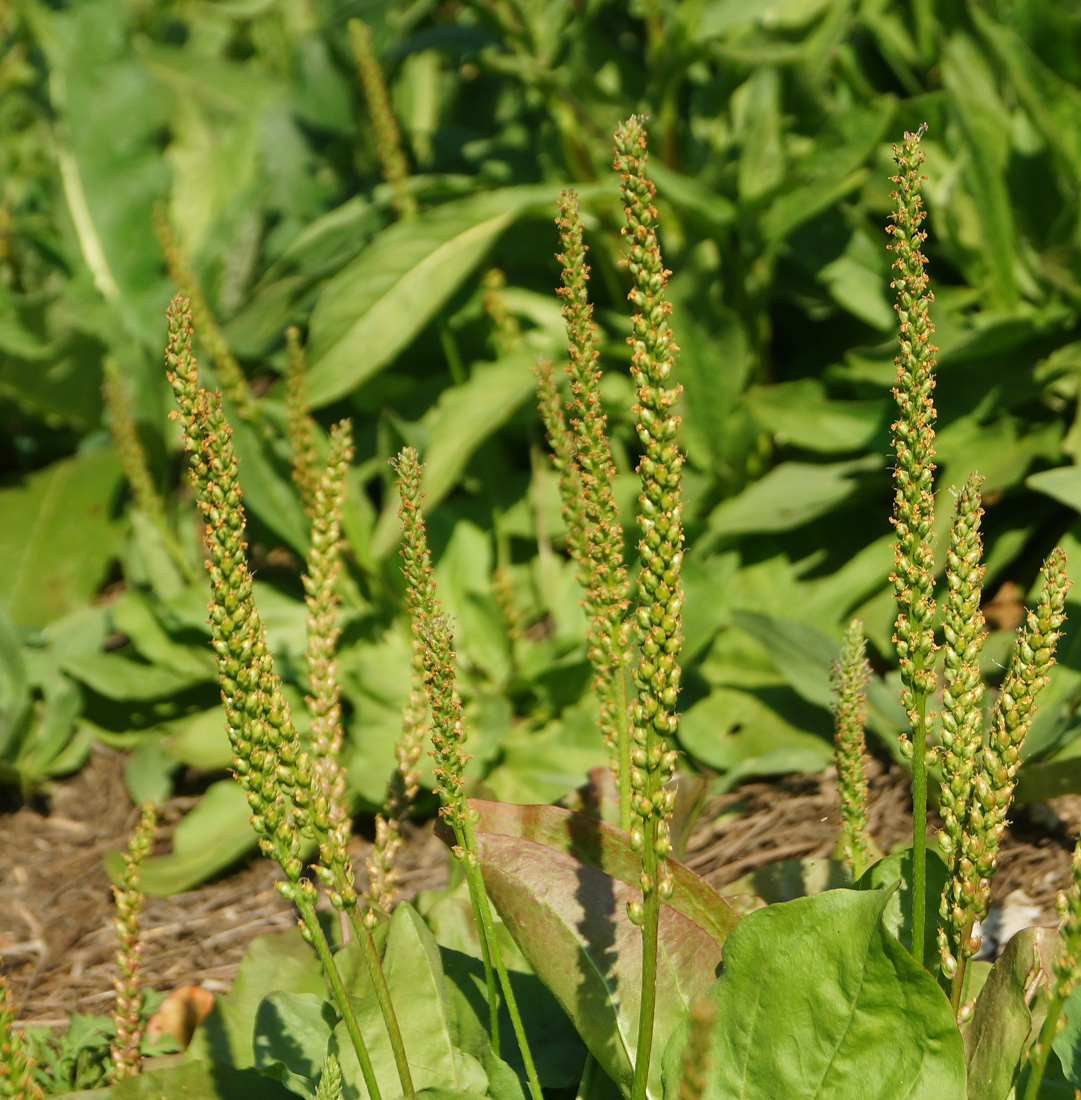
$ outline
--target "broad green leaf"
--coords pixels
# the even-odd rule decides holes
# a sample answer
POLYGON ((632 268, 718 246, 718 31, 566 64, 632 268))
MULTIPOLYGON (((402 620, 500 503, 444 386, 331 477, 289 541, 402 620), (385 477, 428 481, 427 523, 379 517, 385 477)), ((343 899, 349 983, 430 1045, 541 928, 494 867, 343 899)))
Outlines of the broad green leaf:
POLYGON ((851 871, 844 860, 803 858, 778 861, 758 869, 728 884, 724 889, 727 897, 748 895, 762 899, 766 904, 775 904, 832 890, 846 888, 852 885, 851 871))
POLYGON ((676 172, 658 159, 651 159, 649 163, 649 174, 666 202, 671 204, 682 214, 692 215, 712 234, 719 234, 729 227, 737 218, 736 208, 727 198, 703 184, 699 179, 676 172))
POLYGON ((692 757, 719 771, 736 773, 741 777, 790 771, 817 771, 829 764, 833 756, 832 742, 807 731, 803 722, 795 722, 781 714, 782 710, 790 711, 792 717, 805 715, 811 709, 783 687, 742 689, 719 685, 681 716, 678 734, 680 743, 692 757))
POLYGON ((152 733, 142 735, 136 748, 127 756, 123 771, 125 784, 134 804, 140 804, 148 799, 160 805, 171 795, 173 788, 172 780, 180 765, 177 760, 163 752, 162 736, 152 733))
POLYGON ((48 94, 57 119, 56 155, 63 194, 86 269, 92 274, 95 289, 109 305, 111 323, 136 334, 146 346, 153 346, 159 332, 161 312, 168 293, 150 221, 151 206, 168 186, 168 170, 161 153, 161 130, 168 122, 169 97, 156 85, 139 59, 131 55, 132 11, 124 5, 98 0, 63 10, 35 6, 27 10, 49 64, 48 94), (122 131, 117 128, 118 117, 126 121, 122 131))
POLYGON ((179 673, 186 673, 210 682, 217 681, 216 661, 210 647, 200 642, 198 646, 185 645, 174 640, 164 628, 147 598, 137 591, 130 589, 109 605, 110 617, 116 629, 127 636, 138 653, 148 661, 179 673))
POLYGON ((266 525, 302 556, 306 554, 308 545, 308 526, 287 472, 279 472, 264 440, 225 402, 228 419, 231 426, 238 463, 238 471, 245 504, 266 525))
MULTIPOLYGON (((382 965, 392 1002, 408 1008, 399 1013, 399 1023, 415 1087, 486 1092, 487 1079, 477 1059, 455 1048, 451 1035, 447 998, 438 945, 416 910, 406 901, 397 905, 392 918, 382 965)), ((360 986, 354 985, 351 996, 360 1029, 365 1038, 375 1076, 386 1096, 396 1094, 399 1085, 382 1013, 366 972, 359 972, 360 986)), ((368 1096, 358 1061, 343 1023, 333 1033, 341 1063, 344 1096, 348 1099, 368 1096)))
POLYGON ((20 639, 14 626, 1 605, 0 607, 0 760, 13 759, 33 719, 32 701, 20 639))
POLYGON ((888 283, 880 277, 878 272, 867 266, 855 256, 846 253, 818 271, 818 278, 837 302, 850 313, 879 331, 890 331, 896 322, 887 294, 888 283))
POLYGON ((736 611, 732 621, 766 647, 778 669, 804 699, 827 709, 832 703, 832 690, 830 684, 830 671, 832 662, 840 648, 838 641, 821 631, 802 623, 744 611, 736 611))
MULTIPOLYGON (((317 957, 311 947, 303 941, 299 928, 262 936, 252 941, 241 963, 231 991, 216 998, 214 1008, 196 1031, 183 1059, 198 1063, 208 1058, 216 1065, 245 1069, 255 1065, 252 1038, 259 1008, 264 998, 275 991, 326 997, 326 987, 317 957)), ((278 1087, 264 1078, 269 1089, 278 1087)))
MULTIPOLYGON (((884 889, 866 892, 832 891, 756 910, 744 917, 725 942, 724 973, 709 992, 716 1006, 711 1048, 712 1067, 703 1095, 704 1100, 777 1100, 852 1100, 965 1100, 965 1054, 949 1002, 934 980, 884 928, 881 918, 891 892, 884 889)), ((675 1097, 679 1080, 679 1060, 686 1037, 686 1026, 678 1030, 663 1053, 666 1096, 675 1097)))
POLYGON ((776 68, 763 66, 756 69, 748 81, 732 94, 732 111, 737 129, 743 142, 739 163, 739 187, 741 200, 749 204, 761 199, 780 183, 784 172, 783 122, 780 108, 781 80, 776 68))
MULTIPOLYGON (((741 611, 734 614, 732 621, 757 640, 770 655, 777 670, 801 697, 818 707, 828 709, 832 704, 830 677, 833 663, 839 651, 838 643, 829 635, 808 624, 776 616, 741 611)), ((906 719, 895 692, 881 680, 874 678, 865 686, 869 705, 868 726, 887 741, 905 727, 906 719)))
POLYGON ((1070 465, 1042 471, 1025 478, 1025 486, 1060 502, 1077 511, 1081 511, 1081 467, 1070 465))
POLYGON ((308 395, 315 408, 340 398, 387 365, 417 336, 479 265, 506 228, 531 207, 553 206, 557 188, 539 186, 510 188, 448 203, 390 226, 322 289, 310 322, 308 395))
POLYGON ((418 1089, 417 1096, 422 1097, 426 1100, 489 1100, 491 1094, 484 1091, 472 1092, 438 1088, 418 1089))
POLYGON ((1059 1057, 1065 1077, 1077 1088, 1081 1088, 1081 986, 1076 985, 1063 1004, 1062 1013, 1066 1023, 1053 1042, 1053 1049, 1059 1057))
POLYGON ((125 576, 131 585, 151 589, 159 599, 167 600, 173 597, 185 587, 185 580, 174 559, 167 533, 136 505, 129 510, 128 515, 131 525, 131 538, 127 549, 121 558, 125 576))
POLYGON ((750 485, 738 495, 721 503, 710 515, 706 531, 695 551, 703 554, 722 540, 749 533, 786 531, 800 526, 832 510, 855 495, 859 489, 858 476, 881 469, 882 461, 878 456, 867 456, 838 463, 821 465, 796 462, 784 462, 750 485))
POLYGON ((1008 307, 1014 305, 1018 297, 1016 234, 1007 187, 1006 166, 1011 144, 1005 137, 1010 124, 1009 114, 998 93, 992 71, 972 40, 962 32, 955 32, 942 56, 942 80, 967 139, 966 147, 972 159, 966 175, 969 187, 979 207, 981 228, 987 242, 978 249, 979 258, 987 268, 986 290, 990 293, 989 304, 1008 307))
POLYGON ((802 379, 794 382, 752 387, 742 397, 757 422, 776 436, 778 442, 822 453, 835 453, 865 449, 885 425, 888 417, 887 401, 833 401, 826 398, 824 384, 814 379, 802 379))
POLYGON ((120 478, 120 461, 112 449, 100 448, 63 459, 29 476, 23 483, 0 489, 0 599, 13 622, 20 625, 40 627, 81 606, 96 592, 119 543, 120 528, 111 517, 112 500, 120 478))
POLYGON ((524 403, 533 398, 536 384, 533 371, 535 356, 522 354, 488 364, 477 364, 467 381, 444 392, 430 419, 422 486, 425 496, 425 508, 434 507, 456 483, 476 449, 524 403))
POLYGON ((228 768, 232 762, 233 754, 226 730, 224 712, 219 706, 183 718, 168 724, 162 745, 163 751, 175 760, 191 766, 210 771, 228 768))
POLYGON ((164 1097, 169 1099, 202 1100, 291 1100, 293 1095, 280 1084, 249 1068, 239 1068, 210 1061, 191 1061, 165 1069, 147 1070, 110 1087, 84 1090, 63 1094, 63 1100, 160 1100, 164 1097))
POLYGON ((260 1004, 257 1012, 253 1037, 253 1050, 256 1068, 269 1077, 281 1082, 293 1092, 303 1096, 314 1097, 328 1050, 328 1044, 338 1019, 337 1014, 324 995, 276 991, 269 994, 260 1004))
MULTIPOLYGON (((912 855, 910 849, 886 856, 873 864, 854 884, 856 890, 873 890, 888 888, 891 892, 883 914, 883 925, 907 950, 912 951, 912 855)), ((937 932, 940 901, 949 874, 944 863, 935 851, 927 851, 926 867, 924 959, 938 958, 937 932)))
POLYGON ((605 756, 605 747, 596 721, 596 703, 590 699, 587 706, 565 708, 559 721, 553 721, 541 730, 530 729, 523 723, 508 729, 500 739, 498 761, 494 769, 485 776, 485 788, 493 797, 508 803, 553 802, 581 784, 583 776, 605 756))
MULTIPOLYGON (((606 870, 635 880, 641 869, 623 833, 594 819, 549 807, 512 807, 505 804, 472 802, 481 815, 475 839, 488 893, 533 969, 563 1007, 598 1063, 613 1080, 627 1088, 632 1077, 640 994, 641 934, 626 915, 627 902, 641 897, 640 892, 606 870)), ((662 906, 659 936, 657 986, 657 1044, 662 1044, 685 1013, 692 998, 707 989, 720 963, 720 945, 737 920, 735 912, 701 880, 679 864, 670 863, 676 883, 671 905, 662 906)), ((650 1077, 650 1095, 660 1095, 659 1065, 650 1077)))
MULTIPOLYGON (((446 981, 453 1037, 459 1048, 479 1059, 488 1077, 492 1096, 499 1100, 522 1100, 523 1084, 527 1078, 517 1043, 503 1041, 500 1060, 490 1051, 488 1002, 481 948, 474 915, 464 881, 451 895, 439 896, 423 915, 440 946, 443 969, 446 981)), ((532 972, 504 924, 496 917, 496 934, 511 981, 540 1083, 544 1089, 573 1088, 580 1081, 586 1050, 570 1022, 548 990, 532 972)), ((512 1026, 505 1002, 500 998, 500 1035, 512 1035, 512 1026)))
MULTIPOLYGON (((176 827, 172 853, 149 858, 142 866, 140 880, 142 891, 154 896, 166 896, 188 890, 228 867, 256 847, 257 837, 249 822, 251 813, 244 792, 234 780, 226 779, 211 785, 198 803, 176 827)), ((117 853, 110 853, 114 858, 106 862, 113 877, 120 864, 117 853)))
POLYGON ((988 424, 980 423, 975 416, 965 416, 943 429, 936 438, 936 452, 944 471, 939 480, 939 485, 959 487, 970 472, 977 471, 985 478, 984 491, 985 495, 1018 485, 1035 460, 1061 462, 1060 445, 1062 425, 1054 423, 1036 426, 1025 434, 1025 424, 1018 417, 1006 416, 988 424))
POLYGON ((0 605, 0 710, 6 712, 18 702, 26 693, 28 687, 26 670, 19 635, 4 607, 0 605))
POLYGON ((61 660, 61 667, 70 675, 106 698, 123 701, 144 701, 168 697, 210 680, 205 671, 179 670, 166 666, 148 664, 117 653, 97 652, 71 655, 61 660))
MULTIPOLYGON (((1003 1100, 1008 1097, 1024 1054, 1038 1029, 1031 1008, 1037 984, 1048 979, 1054 956, 1060 948, 1058 936, 1048 929, 1027 928, 1013 936, 1002 955, 996 960, 976 1000, 971 1020, 962 1028, 968 1072, 968 1100, 1003 1100)), ((1054 1045, 1057 1052, 1060 1048, 1061 1032, 1054 1045)))

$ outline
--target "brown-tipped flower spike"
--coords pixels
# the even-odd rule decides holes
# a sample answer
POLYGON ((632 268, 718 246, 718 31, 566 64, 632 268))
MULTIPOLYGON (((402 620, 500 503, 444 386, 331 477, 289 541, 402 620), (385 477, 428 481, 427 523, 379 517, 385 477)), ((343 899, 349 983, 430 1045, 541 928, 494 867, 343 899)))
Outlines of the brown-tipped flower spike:
POLYGON ((292 457, 292 477, 305 512, 310 518, 313 514, 315 493, 320 480, 315 444, 316 426, 310 414, 306 392, 306 358, 298 327, 290 326, 286 331, 288 355, 285 376, 285 400, 287 415, 286 433, 292 457))
POLYGON ((628 296, 633 304, 631 372, 639 400, 633 409, 642 452, 638 470, 641 478, 638 604, 633 621, 641 658, 635 671, 636 695, 630 709, 632 739, 630 776, 632 821, 631 845, 642 857, 640 882, 644 900, 628 905, 629 918, 643 929, 642 987, 632 1100, 645 1100, 653 1040, 658 932, 661 902, 671 896, 672 880, 666 861, 671 848, 668 823, 675 795, 664 787, 674 770, 676 754, 667 741, 676 733, 681 670, 678 661, 681 641, 683 595, 680 574, 683 552, 681 472, 683 459, 675 438, 680 420, 672 411, 681 389, 668 385, 676 349, 668 320, 671 308, 664 295, 669 272, 664 268, 656 235, 657 209, 651 204, 656 189, 645 173, 646 142, 641 120, 634 116, 616 130, 614 168, 619 172, 630 251, 625 262, 635 282, 628 296))
POLYGON ((971 862, 962 858, 973 793, 973 781, 982 745, 983 719, 981 704, 984 690, 978 663, 984 639, 984 618, 980 608, 984 568, 982 564, 983 547, 980 532, 982 479, 975 474, 970 476, 957 500, 947 556, 947 590, 943 601, 944 669, 943 708, 941 721, 942 773, 940 812, 945 825, 939 839, 949 873, 940 906, 939 949, 944 973, 952 978, 956 972, 958 959, 970 957, 973 947, 969 936, 973 917, 970 904, 978 885, 971 862))
POLYGON ((119 976, 115 981, 116 1003, 114 1014, 116 1033, 111 1046, 111 1056, 116 1080, 140 1073, 140 1045, 143 1033, 140 1017, 142 1008, 141 963, 143 948, 140 935, 140 916, 144 899, 139 887, 139 869, 152 850, 157 813, 152 802, 145 802, 142 807, 140 821, 130 841, 128 851, 122 855, 124 869, 120 886, 113 886, 116 909, 115 928, 119 944, 116 954, 119 976))
MULTIPOLYGON (((682 588, 680 578, 683 549, 681 474, 683 459, 675 439, 680 418, 672 412, 681 388, 667 385, 677 349, 667 320, 672 308, 663 295, 669 272, 664 268, 656 235, 657 213, 651 202, 656 189, 645 173, 645 134, 639 118, 633 117, 617 129, 614 167, 619 173, 631 252, 625 262, 635 281, 629 297, 635 308, 632 320, 632 375, 637 391, 636 426, 643 453, 638 467, 642 482, 639 549, 641 561, 635 631, 642 657, 634 675, 638 690, 631 711, 634 746, 631 755, 632 810, 638 822, 632 830, 632 844, 644 857, 643 894, 658 890, 662 899, 670 895, 672 881, 662 862, 670 850, 667 823, 674 796, 662 788, 674 771, 675 755, 667 746, 678 725, 675 711, 682 672, 677 660, 681 644, 682 588)), ((632 910, 632 919, 641 920, 641 910, 632 910)))
POLYGON ((13 1027, 16 1016, 9 989, 4 979, 0 975, 0 1096, 9 1097, 13 1100, 43 1100, 43 1091, 33 1078, 34 1062, 27 1051, 24 1036, 13 1027))
POLYGON ((112 356, 106 356, 103 363, 103 375, 102 394, 109 413, 110 427, 124 473, 136 504, 156 522, 163 522, 165 511, 162 499, 154 483, 131 409, 131 404, 119 365, 112 356))
POLYGON ((559 491, 563 516, 567 531, 567 548, 573 562, 577 565, 580 579, 584 586, 588 575, 587 526, 587 507, 575 452, 575 439, 566 424, 561 398, 558 391, 551 361, 539 358, 535 368, 538 405, 553 461, 559 480, 559 491))
POLYGON ((933 568, 930 534, 933 521, 934 357, 937 348, 930 342, 935 328, 928 317, 932 297, 924 267, 926 259, 919 248, 927 235, 920 227, 925 215, 921 195, 923 154, 919 147, 923 126, 915 133, 906 132, 903 147, 893 147, 899 173, 891 179, 898 188, 891 194, 897 205, 886 231, 892 235, 893 269, 897 274, 890 285, 896 290, 900 352, 896 358, 897 384, 893 391, 899 414, 893 425, 895 501, 892 521, 897 535, 893 581, 898 610, 894 639, 898 654, 902 684, 902 699, 912 731, 912 741, 902 738, 902 749, 912 753, 913 843, 913 956, 922 963, 926 872, 927 742, 933 718, 926 706, 935 688, 933 568))
POLYGON ((170 276, 180 295, 188 300, 194 327, 203 345, 209 354, 223 391, 241 416, 247 421, 254 423, 258 418, 258 410, 247 380, 208 304, 200 284, 185 254, 163 204, 157 203, 152 214, 153 227, 169 269, 170 276))
POLYGON ((898 381, 894 391, 899 417, 892 427, 896 456, 894 526, 896 531, 894 584, 898 607, 896 641, 903 679, 903 701, 914 731, 923 721, 922 707, 936 686, 932 664, 935 647, 933 632, 934 604, 930 532, 933 521, 934 359, 937 348, 930 342, 934 329, 927 310, 934 297, 927 287, 926 258, 919 249, 927 234, 919 227, 926 216, 921 195, 923 154, 918 145, 923 127, 915 134, 906 132, 904 146, 893 148, 900 173, 892 179, 899 189, 893 192, 897 205, 887 229, 894 239, 887 247, 895 253, 893 267, 898 273, 890 285, 897 291, 900 353, 895 360, 898 381))
POLYGON ((854 878, 858 878, 869 863, 867 804, 867 785, 864 765, 866 716, 867 712, 866 685, 870 681, 871 671, 866 658, 863 624, 854 619, 845 632, 841 653, 833 668, 835 751, 843 831, 843 852, 854 878))

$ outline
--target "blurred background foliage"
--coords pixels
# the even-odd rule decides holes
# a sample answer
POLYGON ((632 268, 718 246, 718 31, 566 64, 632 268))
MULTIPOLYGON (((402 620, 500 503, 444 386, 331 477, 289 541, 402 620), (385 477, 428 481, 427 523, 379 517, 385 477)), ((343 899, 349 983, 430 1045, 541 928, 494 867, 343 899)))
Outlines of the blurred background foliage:
MULTIPOLYGON (((409 680, 390 457, 406 442, 420 449, 440 595, 453 615, 479 791, 516 802, 557 799, 602 760, 576 588, 532 389, 535 357, 563 358, 554 218, 560 188, 581 191, 603 352, 604 390, 630 551, 636 490, 626 291, 610 134, 630 112, 647 114, 682 382, 687 544, 683 749, 716 782, 825 766, 830 756, 829 667, 848 619, 864 619, 881 676, 872 689, 872 725, 888 755, 902 719, 892 678, 890 425, 895 337, 886 236, 893 142, 923 122, 938 371, 939 529, 970 469, 986 477, 988 677, 997 680, 1042 556, 1061 542, 1081 566, 1081 423, 1081 5, 1040 0, 637 0, 352 0, 0 0, 0 779, 30 793, 51 776, 78 768, 94 740, 130 750, 126 773, 133 797, 165 797, 180 783, 207 793, 143 877, 151 891, 182 890, 252 846, 241 791, 223 777, 229 761, 207 635, 199 537, 162 366, 165 306, 174 291, 151 216, 159 203, 257 400, 236 424, 260 606, 298 718, 303 716, 305 517, 290 480, 283 379, 287 325, 306 334, 309 394, 319 425, 352 415, 358 442, 345 527, 350 540, 340 667, 347 707, 350 793, 359 811, 381 803, 409 680), (366 23, 409 162, 404 180, 384 182, 372 109, 357 71, 348 23, 366 23), (166 513, 155 517, 128 490, 101 391, 107 364, 134 421, 166 513)), ((1031 799, 1081 787, 1081 616, 1075 606, 1059 669, 1031 739, 1020 794, 1031 799)))

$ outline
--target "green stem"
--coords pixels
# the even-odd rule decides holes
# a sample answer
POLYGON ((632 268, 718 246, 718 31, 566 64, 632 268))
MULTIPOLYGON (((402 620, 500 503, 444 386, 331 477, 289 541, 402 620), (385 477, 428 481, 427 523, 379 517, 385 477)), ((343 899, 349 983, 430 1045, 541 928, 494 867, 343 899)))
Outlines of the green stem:
POLYGON ((963 946, 967 943, 972 933, 973 921, 970 917, 964 927, 960 944, 956 946, 957 954, 957 967, 951 982, 950 999, 955 1016, 960 1012, 965 975, 967 968, 968 956, 963 946))
POLYGON ((1023 1100, 1037 1100, 1039 1092, 1057 1029, 1062 1004, 1062 1000, 1057 991, 1050 998, 1046 1017, 1037 1043, 1037 1051, 1023 1100))
MULTIPOLYGON (((650 1064, 653 1040, 656 999, 656 975, 660 905, 659 891, 655 887, 643 900, 641 994, 638 1037, 635 1058, 635 1070, 631 1096, 632 1100, 646 1100, 650 1064)), ((647 838, 643 863, 654 865, 645 869, 655 882, 657 861, 650 838, 647 838)))
POLYGON ((926 905, 926 828, 927 806, 927 777, 926 758, 927 742, 926 697, 919 699, 918 719, 913 730, 912 789, 913 811, 913 882, 912 905, 912 955, 922 965, 924 961, 924 936, 926 905))
POLYGON ((466 853, 464 864, 475 915, 481 932, 482 942, 486 940, 491 961, 497 973, 514 1032, 523 1060, 532 1100, 544 1100, 543 1094, 515 997, 496 937, 494 923, 479 865, 476 861, 475 846, 471 824, 461 831, 455 829, 457 841, 466 853))
POLYGON ((619 814, 620 828, 626 832, 630 831, 632 823, 631 796, 631 741, 630 718, 628 704, 626 657, 620 657, 617 661, 615 672, 615 704, 617 719, 617 737, 619 804, 619 814))
POLYGON ((310 941, 318 956, 357 1055, 363 1077, 371 1100, 382 1100, 368 1052, 349 998, 334 960, 328 943, 317 918, 314 905, 297 890, 294 898, 304 926, 311 937, 310 941))
POLYGON ((479 915, 483 904, 483 889, 479 888, 475 877, 466 872, 471 905, 476 918, 484 967, 486 988, 489 1010, 489 1029, 492 1051, 499 1057, 501 1052, 500 1031, 498 1013, 498 998, 495 973, 487 928, 479 915))
POLYGON ((407 1056, 396 1012, 393 1005, 381 962, 370 931, 364 924, 355 906, 348 910, 348 915, 355 939, 360 944, 387 1029, 392 1051, 404 1097, 408 1100, 414 1100, 416 1093, 412 1080, 407 1056))
POLYGON ((575 1100, 588 1100, 593 1084, 598 1064, 592 1054, 587 1051, 579 1084, 576 1093, 575 1100))

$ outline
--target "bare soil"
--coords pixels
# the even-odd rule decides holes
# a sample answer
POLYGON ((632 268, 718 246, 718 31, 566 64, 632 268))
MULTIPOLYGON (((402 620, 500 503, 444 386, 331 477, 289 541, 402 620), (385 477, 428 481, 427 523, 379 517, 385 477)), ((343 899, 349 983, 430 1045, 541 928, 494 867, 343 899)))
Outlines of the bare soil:
MULTIPOLYGON (((102 858, 109 849, 123 848, 138 817, 122 781, 123 754, 98 748, 82 772, 54 784, 48 796, 36 804, 0 806, 0 973, 8 980, 21 1024, 63 1026, 71 1013, 105 1013, 111 1008, 115 943, 112 894, 102 858)), ((273 887, 279 873, 269 862, 254 857, 218 880, 172 898, 148 898, 143 916, 146 984, 165 992, 189 983, 217 992, 228 990, 248 944, 258 935, 294 925, 294 912, 273 887)), ((718 889, 779 860, 830 857, 840 828, 835 777, 828 771, 822 775, 753 782, 711 801, 691 836, 684 861, 718 889)), ((1020 810, 1004 841, 993 893, 999 901, 1021 890, 1034 923, 1055 924, 1054 897, 1068 883, 1070 858, 1081 820, 1081 797, 1066 797, 1032 811, 1020 810)), ((885 852, 909 838, 908 781, 902 770, 870 762, 871 829, 877 845, 885 852)), ((399 863, 405 897, 446 882, 447 853, 428 825, 409 826, 399 863)), ((192 796, 173 798, 162 807, 156 850, 167 850, 175 824, 195 802, 192 796)), ((353 842, 354 864, 360 873, 370 841, 358 833, 353 842)))

